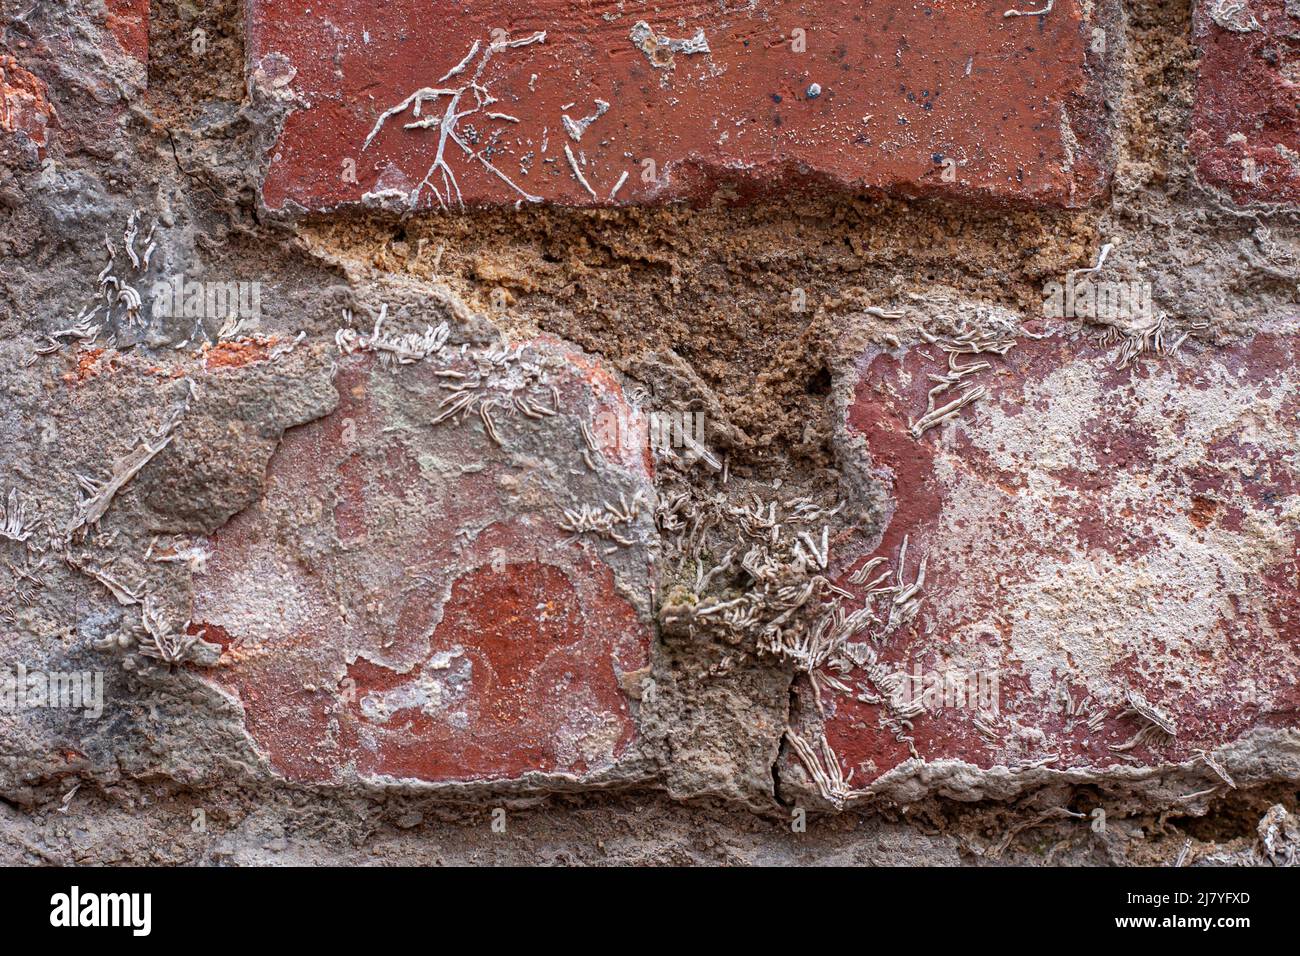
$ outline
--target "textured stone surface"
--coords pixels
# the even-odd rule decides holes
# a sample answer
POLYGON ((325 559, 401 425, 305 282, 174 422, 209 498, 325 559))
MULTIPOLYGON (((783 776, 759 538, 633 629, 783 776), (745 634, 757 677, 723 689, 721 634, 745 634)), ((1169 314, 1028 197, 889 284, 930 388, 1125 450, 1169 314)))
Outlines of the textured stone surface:
POLYGON ((107 15, 106 25, 116 39, 122 50, 141 63, 147 65, 148 59, 150 0, 106 0, 107 15))
POLYGON ((70 11, 78 21, 75 29, 62 20, 64 12, 33 5, 7 25, 0 37, 0 150, 7 147, 8 134, 20 133, 23 143, 43 153, 53 130, 59 130, 65 138, 64 150, 74 150, 88 143, 99 148, 118 132, 115 128, 121 115, 121 99, 145 87, 148 50, 149 0, 114 0, 98 8, 70 11))
POLYGON ((699 0, 664 9, 641 3, 586 8, 551 0, 523 8, 511 3, 395 2, 379 8, 359 0, 329 4, 252 0, 249 66, 254 82, 294 107, 273 154, 262 196, 269 207, 299 206, 315 210, 361 201, 395 208, 539 202, 588 206, 705 197, 726 182, 746 192, 769 192, 794 179, 858 188, 1071 205, 1086 203, 1105 185, 1109 134, 1101 99, 1106 23, 1101 5, 1086 15, 1076 0, 1060 0, 1048 16, 1004 17, 1005 6, 950 3, 883 5, 834 0, 799 0, 729 7, 699 0), (422 88, 441 92, 376 122, 422 88))
POLYGON ((0 54, 0 131, 6 134, 21 134, 27 142, 38 148, 45 147, 48 126, 55 120, 54 110, 48 99, 48 90, 44 82, 22 67, 14 57, 0 54))
POLYGON ((1300 282, 1300 229, 1287 208, 1232 209, 1196 175, 1240 201, 1290 201, 1274 159, 1290 146, 1291 13, 1267 4, 1088 3, 1060 0, 1042 15, 1005 17, 1008 4, 845 2, 559 4, 111 0, 4 4, 0 23, 0 701, 12 667, 102 678, 102 708, 0 705, 0 860, 12 863, 801 863, 1251 863, 1292 859, 1297 780, 1295 290, 1300 282), (1094 279, 1149 284, 1148 306, 1181 348, 1124 370, 1095 336, 1130 322, 1103 313, 1064 329, 1034 323, 1047 284, 1100 260, 1094 279), (362 150, 379 117, 418 87, 471 80, 498 28, 497 41, 547 40, 494 49, 479 84, 498 100, 454 121, 467 146, 544 202, 511 209, 520 194, 453 142, 449 165, 468 207, 445 215, 428 186, 412 212, 408 195, 433 163, 446 96, 388 121, 362 150), (906 536, 905 582, 928 570, 914 620, 852 634, 852 653, 878 649, 880 669, 807 667, 815 639, 849 625, 855 568, 877 555, 891 579, 906 536), (945 360, 928 340, 994 315, 1015 348, 967 381, 989 392, 919 441, 907 434, 945 360), (856 694, 902 670, 928 679, 974 673, 998 675, 996 714, 938 703, 902 724, 856 694), (503 341, 524 342, 538 372, 487 370, 496 443, 478 413, 435 423, 454 387, 503 341), (247 325, 155 302, 154 283, 261 289, 247 325), (362 343, 381 311, 392 330, 449 325, 445 349, 413 365, 382 367, 362 343), (698 415, 707 458, 678 446, 646 452, 643 415, 698 415), (849 772, 862 800, 820 799, 803 757, 849 772), (74 516, 144 448, 151 456, 84 530, 74 516), (1131 690, 1165 713, 1178 736, 1165 741, 1124 710, 1131 690), (575 536, 562 525, 595 520, 642 497, 634 518, 575 536), (1259 187, 1232 191, 1244 157, 1256 160, 1259 187))
POLYGON ((1190 139, 1200 179, 1227 192, 1237 202, 1294 203, 1300 199, 1300 91, 1296 56, 1300 46, 1300 7, 1283 0, 1210 0, 1197 4, 1194 31, 1201 55, 1190 139))
MULTIPOLYGON (((886 670, 920 677, 914 692, 921 698, 929 675, 998 675, 997 688, 980 702, 973 682, 967 702, 954 697, 913 718, 907 733, 925 762, 958 761, 980 768, 1025 767, 1047 759, 1051 769, 1098 772, 1189 761, 1254 731, 1294 726, 1300 706, 1300 484, 1296 457, 1300 442, 1298 338, 1283 327, 1221 350, 1190 349, 1118 369, 1116 351, 1075 330, 1055 329, 1044 338, 1023 340, 1004 357, 980 355, 994 367, 967 380, 989 391, 953 421, 913 439, 907 428, 924 412, 933 374, 946 371, 946 357, 937 345, 866 353, 860 361, 844 435, 896 502, 877 553, 893 561, 908 537, 907 581, 913 581, 922 557, 927 561, 923 604, 914 622, 883 638, 879 657, 886 670), (1178 729, 1173 741, 1146 740, 1120 751, 1146 723, 1128 709, 1127 693, 1134 690, 1165 714, 1178 729)), ((880 692, 857 670, 849 682, 855 694, 826 694, 825 737, 861 788, 909 761, 909 745, 879 723, 887 708, 854 697, 880 692)))
POLYGON ((432 425, 449 384, 463 381, 437 373, 470 373, 470 358, 387 370, 365 355, 347 359, 337 378, 340 407, 328 417, 288 434, 270 466, 265 499, 214 535, 212 565, 196 592, 193 629, 225 647, 217 681, 239 697, 249 733, 277 772, 297 781, 389 780, 448 783, 566 775, 594 780, 627 773, 638 739, 631 692, 649 663, 653 554, 648 547, 650 478, 643 449, 604 447, 584 459, 580 424, 608 412, 637 417, 608 373, 569 350, 538 341, 485 394, 501 400, 491 415, 504 445, 496 447, 477 414, 432 425), (618 528, 623 545, 590 531, 576 536, 561 528, 565 510, 618 499, 642 501, 637 519, 618 528), (559 415, 533 419, 511 408, 511 395, 548 409, 559 398, 559 415), (525 365, 545 370, 534 386, 519 378, 525 365))

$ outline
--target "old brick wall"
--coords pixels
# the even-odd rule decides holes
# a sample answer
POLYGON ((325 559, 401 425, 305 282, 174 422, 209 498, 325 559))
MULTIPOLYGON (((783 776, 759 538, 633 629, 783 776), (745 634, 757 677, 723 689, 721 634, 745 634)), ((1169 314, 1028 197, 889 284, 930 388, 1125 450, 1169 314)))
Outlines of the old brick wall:
POLYGON ((828 0, 649 3, 111 0, 4 10, 0 41, 0 845, 9 861, 436 862, 1268 862, 1283 857, 1300 779, 1300 335, 1296 322, 1300 11, 1277 0, 1187 3, 828 0))

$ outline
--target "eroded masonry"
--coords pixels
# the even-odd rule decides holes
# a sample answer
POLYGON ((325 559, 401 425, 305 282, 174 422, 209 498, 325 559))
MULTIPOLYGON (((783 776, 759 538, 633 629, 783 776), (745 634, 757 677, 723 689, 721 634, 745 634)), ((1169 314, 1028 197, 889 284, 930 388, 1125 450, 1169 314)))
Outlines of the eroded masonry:
POLYGON ((1288 863, 1300 859, 1300 263, 1300 10, 1280 0, 1187 3, 789 0, 596 3, 106 0, 5 9, 0 42, 0 851, 5 862, 979 862, 1288 863))

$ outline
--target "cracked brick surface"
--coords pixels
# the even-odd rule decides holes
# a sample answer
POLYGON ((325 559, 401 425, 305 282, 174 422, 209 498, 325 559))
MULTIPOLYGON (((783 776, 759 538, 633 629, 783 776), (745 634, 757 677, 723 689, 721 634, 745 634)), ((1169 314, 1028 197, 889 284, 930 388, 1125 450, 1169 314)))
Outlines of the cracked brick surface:
POLYGON ((883 639, 881 666, 912 681, 902 697, 928 705, 905 725, 893 722, 879 686, 861 669, 849 673, 850 693, 824 694, 824 719, 810 706, 804 716, 827 740, 862 788, 919 756, 927 762, 957 761, 981 768, 1031 766, 1041 761, 1078 774, 1186 762, 1257 730, 1293 727, 1300 711, 1300 578, 1296 451, 1300 446, 1297 337, 1283 326, 1238 346, 1115 367, 1116 349, 1074 329, 1053 328, 1017 343, 1006 356, 980 355, 993 367, 970 378, 988 393, 949 423, 915 438, 907 430, 925 409, 933 374, 948 366, 938 345, 868 352, 859 360, 844 437, 888 488, 894 505, 877 553, 891 558, 910 545, 904 579, 911 581, 924 557, 926 598, 915 620, 883 639), (1148 721, 1130 711, 1130 690, 1157 707, 1177 729, 1173 739, 1149 734, 1133 742, 1148 721), (961 692, 942 695, 940 680, 955 678, 961 692), (997 675, 994 687, 980 685, 978 675, 997 675))
POLYGON ((582 8, 552 0, 532 5, 398 1, 378 9, 366 2, 312 3, 254 0, 249 5, 252 79, 293 109, 273 153, 262 194, 269 207, 323 210, 358 202, 395 209, 530 202, 585 206, 705 198, 719 189, 768 194, 793 180, 813 181, 846 189, 881 188, 909 195, 937 194, 1062 205, 1082 205, 1105 187, 1110 124, 1101 105, 1107 9, 1060 0, 1049 17, 1006 17, 1000 6, 946 2, 879 9, 844 0, 797 0, 727 8, 711 2, 685 2, 663 9, 640 3, 582 8))
POLYGON ((106 25, 116 39, 121 49, 143 65, 148 63, 149 26, 150 18, 150 0, 106 0, 107 15, 106 25))
POLYGON ((0 131, 10 135, 21 134, 27 142, 38 148, 44 148, 46 141, 47 129, 55 120, 55 111, 48 98, 48 89, 43 81, 22 67, 15 58, 6 55, 0 58, 0 131))
POLYGON ((591 502, 649 500, 649 476, 643 452, 604 445, 584 458, 580 424, 606 414, 637 417, 608 373, 569 350, 538 341, 525 353, 554 370, 549 384, 532 397, 544 408, 559 399, 558 415, 528 418, 503 401, 492 419, 503 444, 495 446, 478 415, 431 424, 448 383, 469 369, 460 361, 390 370, 361 355, 349 360, 336 379, 341 405, 330 416, 288 434, 270 466, 266 498, 213 536, 214 563, 196 591, 193 628, 225 648, 215 681, 238 696, 250 736, 277 772, 293 780, 457 783, 547 776, 591 779, 634 776, 638 728, 627 684, 647 667, 652 634, 647 620, 654 558, 648 547, 649 506, 619 528, 625 545, 591 532, 576 535, 560 527, 563 512, 591 502))

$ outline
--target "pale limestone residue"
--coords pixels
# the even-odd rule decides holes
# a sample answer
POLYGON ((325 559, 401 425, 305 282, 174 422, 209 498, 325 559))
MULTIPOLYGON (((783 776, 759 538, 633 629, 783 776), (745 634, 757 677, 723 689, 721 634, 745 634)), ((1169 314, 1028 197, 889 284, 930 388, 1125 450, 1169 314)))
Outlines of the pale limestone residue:
POLYGON ((255 546, 238 565, 222 572, 226 575, 225 585, 219 588, 204 588, 194 610, 194 620, 219 626, 242 641, 245 646, 269 644, 277 635, 292 634, 312 629, 315 622, 311 610, 316 601, 297 586, 300 578, 297 568, 268 549, 255 546))
MULTIPOLYGON (((1111 669, 1130 656, 1137 660, 1136 673, 1157 684, 1197 692, 1213 692, 1221 683, 1212 666, 1229 650, 1219 619, 1233 615, 1233 599, 1250 601, 1252 579, 1269 563, 1271 549, 1259 547, 1252 538, 1219 530, 1198 539, 1189 533, 1185 517, 1171 512, 1155 521, 1150 532, 1160 543, 1150 552, 1127 562, 1101 550, 1087 551, 1062 539, 1072 519, 1058 514, 1034 493, 998 497, 967 474, 955 486, 952 500, 962 502, 945 508, 943 545, 953 553, 968 556, 961 587, 935 595, 939 619, 960 622, 972 590, 998 592, 1002 624, 1011 630, 1005 656, 1027 675, 1033 695, 1050 701, 1062 680, 1083 685, 1098 700, 1119 703, 1126 687, 1114 684, 1111 669), (991 500, 1009 512, 1006 526, 987 517, 991 500), (1007 541, 1006 527, 1027 529, 1033 540, 1007 541), (1035 557, 1025 558, 1008 549, 1026 547, 1035 557), (1007 576, 1029 570, 1029 580, 1021 582, 1007 576), (1209 664, 1200 663, 1197 654, 1210 652, 1209 664), (1044 542, 1053 547, 1053 553, 1042 553, 1044 542)), ((960 626, 951 636, 954 642, 987 640, 989 622, 960 626)), ((954 646, 954 658, 978 658, 973 650, 959 654, 954 646)))
MULTIPOLYGON (((974 594, 999 593, 1000 623, 1010 631, 1006 657, 1027 674, 1033 694, 1050 701, 1063 680, 1082 685, 1098 700, 1118 704, 1125 689, 1110 675, 1118 662, 1132 658, 1141 678, 1174 690, 1208 694, 1222 688, 1215 665, 1226 658, 1228 635, 1220 622, 1245 613, 1261 621, 1264 608, 1254 585, 1258 574, 1288 555, 1297 514, 1293 501, 1248 511, 1240 533, 1213 526, 1199 533, 1186 517, 1184 493, 1165 494, 1161 475, 1203 463, 1210 443, 1223 438, 1254 442, 1276 453, 1296 442, 1278 414, 1290 381, 1271 387, 1271 396, 1261 400, 1258 387, 1240 385, 1225 367, 1206 363, 1207 390, 1190 389, 1165 371, 1133 382, 1135 396, 1101 394, 1089 363, 1076 363, 1027 388, 1026 410, 1011 416, 989 401, 962 428, 1006 470, 1026 479, 1027 487, 1018 490, 996 486, 964 465, 950 440, 936 463, 937 475, 950 490, 933 547, 942 548, 962 570, 957 587, 941 587, 934 596, 939 620, 953 623, 953 641, 976 640, 993 622, 970 622, 965 606, 974 594), (1137 539, 1155 546, 1129 559, 1079 545, 1062 501, 1080 504, 1080 494, 1046 473, 1053 469, 1091 464, 1082 436, 1117 411, 1120 401, 1134 404, 1137 422, 1157 437, 1155 475, 1112 473, 1113 487, 1103 498, 1085 501, 1088 513, 1115 531, 1132 529, 1137 539)), ((1247 675, 1243 693, 1268 694, 1247 675)))
POLYGON ((360 702, 361 713, 369 720, 385 724, 399 711, 417 709, 430 717, 443 715, 447 722, 457 728, 469 727, 469 715, 464 709, 453 709, 467 699, 472 683, 472 661, 464 655, 464 648, 458 645, 449 650, 437 653, 424 665, 417 679, 388 690, 369 693, 360 702))
POLYGON ((589 770, 612 765, 617 757, 616 749, 624 728, 619 716, 604 709, 595 698, 589 688, 572 687, 566 690, 566 720, 555 738, 556 755, 562 767, 574 767, 580 760, 589 770))
POLYGON ((1209 16, 1217 25, 1226 30, 1238 33, 1248 33, 1263 30, 1254 15, 1247 0, 1213 0, 1208 5, 1209 16))
POLYGON ((970 417, 973 426, 968 429, 971 441, 1004 467, 1016 471, 1027 468, 1043 470, 1096 467, 1083 439, 1084 427, 1100 415, 1104 399, 1094 368, 1080 361, 1059 368, 1040 381, 1025 383, 1024 406, 1018 415, 1006 414, 992 402, 976 402, 970 417), (1061 401, 1060 396, 1069 396, 1069 401, 1061 401))
POLYGON ((1132 654, 1137 662, 1134 672, 1156 684, 1185 690, 1208 692, 1219 687, 1218 675, 1195 657, 1201 651, 1221 657, 1227 650, 1225 633, 1217 627, 1220 615, 1230 606, 1229 594, 1246 592, 1247 574, 1234 560, 1205 544, 1187 540, 1185 548, 1159 548, 1129 564, 1105 552, 1071 550, 1071 561, 1046 563, 1030 581, 1010 587, 1006 592, 1007 604, 1014 609, 1010 642, 1013 656, 1024 662, 1034 693, 1050 697, 1061 678, 1083 683, 1097 699, 1114 703, 1122 699, 1126 684, 1114 685, 1110 670, 1132 654))
POLYGON ((1282 453, 1296 446, 1294 422, 1289 430, 1282 422, 1281 408, 1284 401, 1295 392, 1297 386, 1295 374, 1286 375, 1280 381, 1261 386, 1243 384, 1238 374, 1217 363, 1205 362, 1199 366, 1200 387, 1193 388, 1180 384, 1170 370, 1161 370, 1148 378, 1134 380, 1138 422, 1160 439, 1157 454, 1160 461, 1174 468, 1183 469, 1204 462, 1209 445, 1223 439, 1259 445, 1265 451, 1282 453))

